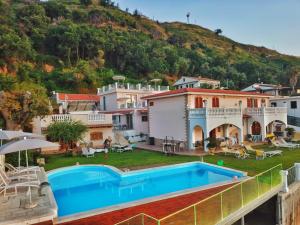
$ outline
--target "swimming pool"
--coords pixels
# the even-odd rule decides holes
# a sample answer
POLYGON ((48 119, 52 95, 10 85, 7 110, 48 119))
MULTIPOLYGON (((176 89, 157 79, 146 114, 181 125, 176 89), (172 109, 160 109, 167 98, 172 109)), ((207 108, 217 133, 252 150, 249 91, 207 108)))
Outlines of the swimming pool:
POLYGON ((240 178, 246 175, 242 172, 223 168, 204 163, 196 162, 191 163, 187 163, 142 170, 123 172, 113 167, 88 165, 89 166, 75 166, 53 171, 48 174, 48 178, 58 206, 58 215, 61 217, 96 209, 102 209, 149 198, 164 196, 167 194, 175 194, 190 189, 204 187, 208 185, 215 186, 222 183, 231 182, 236 178, 240 178))

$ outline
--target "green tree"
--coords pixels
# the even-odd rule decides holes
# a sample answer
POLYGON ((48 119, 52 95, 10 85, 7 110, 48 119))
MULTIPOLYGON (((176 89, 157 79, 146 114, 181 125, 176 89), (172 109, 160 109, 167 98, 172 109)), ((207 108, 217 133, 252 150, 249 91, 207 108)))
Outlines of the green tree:
POLYGON ((68 149, 75 143, 82 139, 84 134, 87 130, 87 127, 80 122, 78 121, 64 121, 62 122, 55 122, 49 125, 47 129, 47 136, 51 141, 55 141, 60 143, 61 145, 65 145, 68 151, 68 149))
POLYGON ((29 127, 32 119, 38 116, 42 117, 50 113, 49 101, 45 89, 39 85, 33 83, 25 82, 14 84, 12 89, 5 91, 0 91, 0 114, 5 121, 6 128, 10 130, 16 130, 22 128, 29 127))
POLYGON ((92 0, 80 0, 80 3, 83 5, 88 6, 92 4, 92 0))

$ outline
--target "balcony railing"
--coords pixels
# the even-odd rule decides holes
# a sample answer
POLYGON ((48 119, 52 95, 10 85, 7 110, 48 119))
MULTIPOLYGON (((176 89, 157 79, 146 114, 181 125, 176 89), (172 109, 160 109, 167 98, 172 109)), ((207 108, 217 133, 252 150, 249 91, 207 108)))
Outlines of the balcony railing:
POLYGON ((264 107, 260 108, 247 108, 245 109, 245 113, 249 115, 265 115, 278 114, 287 113, 287 108, 285 107, 264 107))
POLYGON ((146 102, 137 102, 139 103, 133 102, 135 103, 127 103, 119 104, 118 108, 120 109, 124 109, 137 108, 143 108, 147 107, 147 106, 146 102))
POLYGON ((56 114, 47 116, 41 120, 41 127, 48 127, 51 123, 56 122, 71 121, 71 120, 75 121, 79 121, 86 125, 108 124, 112 124, 112 115, 108 114, 88 113, 90 114, 56 114))
POLYGON ((161 219, 158 219, 143 213, 130 218, 114 225, 126 225, 130 224, 139 225, 143 225, 147 224, 156 225, 182 224, 189 225, 215 225, 227 218, 239 210, 255 201, 260 199, 265 195, 273 191, 278 191, 282 186, 282 180, 281 173, 282 165, 278 165, 264 172, 232 186, 229 188, 223 191, 187 207, 161 219))
POLYGON ((235 116, 239 115, 240 116, 242 115, 242 111, 241 108, 198 108, 194 109, 189 109, 189 116, 192 117, 206 117, 211 116, 209 117, 220 116, 235 116))
POLYGON ((106 86, 101 87, 103 88, 98 88, 98 94, 112 91, 123 90, 132 90, 137 91, 135 90, 152 91, 167 91, 169 90, 169 86, 159 86, 161 85, 154 86, 150 85, 132 84, 127 83, 125 84, 116 83, 106 86))

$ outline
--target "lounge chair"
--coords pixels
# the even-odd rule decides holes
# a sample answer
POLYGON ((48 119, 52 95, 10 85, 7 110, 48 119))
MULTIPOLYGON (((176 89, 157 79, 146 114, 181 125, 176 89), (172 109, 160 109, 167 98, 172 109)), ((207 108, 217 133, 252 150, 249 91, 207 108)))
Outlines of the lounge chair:
POLYGON ((267 157, 271 157, 275 156, 282 155, 282 151, 280 150, 274 150, 272 151, 265 151, 266 158, 267 157))
POLYGON ((249 157, 250 156, 245 150, 241 148, 242 149, 238 149, 235 153, 235 156, 240 159, 245 159, 249 157))
POLYGON ((40 169, 41 168, 37 166, 23 167, 15 167, 12 165, 8 163, 5 163, 5 167, 8 171, 7 172, 8 175, 16 176, 21 175, 28 175, 33 176, 37 178, 37 173, 41 171, 40 169))
POLYGON ((4 196, 5 197, 10 196, 14 196, 18 194, 18 188, 23 188, 32 187, 39 188, 40 186, 40 181, 36 180, 24 180, 23 181, 24 177, 22 177, 22 180, 16 180, 6 176, 5 173, 0 172, 0 196, 3 192, 4 196), (9 189, 13 191, 8 193, 9 189))
POLYGON ((88 157, 86 158, 93 157, 95 156, 95 153, 93 149, 84 147, 82 149, 82 155, 88 157))
POLYGON ((134 144, 129 144, 131 145, 121 146, 116 146, 112 149, 115 151, 121 153, 127 151, 133 151, 133 150, 135 146, 134 144))
POLYGON ((294 146, 297 148, 299 148, 300 146, 300 144, 290 142, 286 142, 285 139, 281 138, 282 139, 278 139, 278 142, 283 143, 281 144, 294 146))
POLYGON ((221 148, 222 152, 220 152, 226 154, 224 155, 231 154, 236 154, 236 151, 232 149, 230 149, 226 146, 227 147, 223 147, 221 148))
POLYGON ((272 157, 278 155, 282 155, 282 151, 281 150, 265 151, 261 149, 253 149, 250 145, 246 145, 244 146, 247 152, 250 153, 255 153, 256 159, 263 159, 267 157, 272 157))
POLYGON ((274 146, 277 147, 286 148, 293 149, 297 147, 296 145, 292 144, 285 144, 281 142, 278 140, 273 140, 271 141, 274 146))
POLYGON ((89 148, 90 151, 96 153, 101 153, 102 152, 107 153, 108 151, 108 149, 104 148, 89 148))

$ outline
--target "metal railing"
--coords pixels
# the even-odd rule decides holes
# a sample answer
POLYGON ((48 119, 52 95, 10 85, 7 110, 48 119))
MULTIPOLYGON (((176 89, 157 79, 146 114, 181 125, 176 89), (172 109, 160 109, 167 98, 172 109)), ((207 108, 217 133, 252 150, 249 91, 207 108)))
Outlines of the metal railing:
POLYGON ((220 222, 233 213, 249 204, 274 189, 282 186, 282 181, 280 172, 283 166, 280 164, 266 171, 246 180, 234 185, 227 189, 183 209, 169 215, 161 219, 157 219, 144 213, 139 214, 124 221, 120 222, 114 225, 168 225, 172 224, 177 225, 181 224, 188 225, 214 225, 220 222))
POLYGON ((126 83, 115 83, 107 86, 103 86, 102 88, 98 88, 98 94, 103 93, 110 91, 123 90, 135 90, 152 91, 167 91, 169 90, 169 86, 162 86, 158 85, 154 86, 150 85, 132 84, 126 83))

